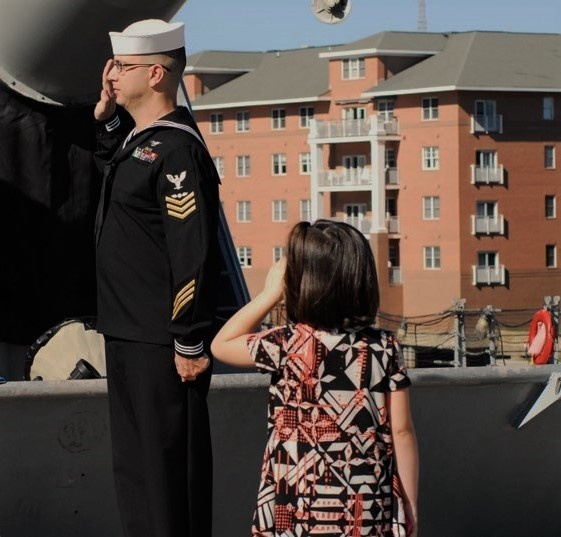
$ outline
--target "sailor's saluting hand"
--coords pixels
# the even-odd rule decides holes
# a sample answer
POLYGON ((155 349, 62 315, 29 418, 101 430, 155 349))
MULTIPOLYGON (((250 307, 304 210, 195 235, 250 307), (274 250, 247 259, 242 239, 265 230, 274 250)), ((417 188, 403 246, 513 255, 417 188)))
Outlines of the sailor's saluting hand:
POLYGON ((115 112, 116 106, 115 95, 113 89, 112 81, 109 78, 109 73, 114 65, 113 59, 109 59, 107 62, 103 71, 102 80, 102 88, 99 100, 94 110, 94 118, 99 121, 104 121, 110 118, 115 112))

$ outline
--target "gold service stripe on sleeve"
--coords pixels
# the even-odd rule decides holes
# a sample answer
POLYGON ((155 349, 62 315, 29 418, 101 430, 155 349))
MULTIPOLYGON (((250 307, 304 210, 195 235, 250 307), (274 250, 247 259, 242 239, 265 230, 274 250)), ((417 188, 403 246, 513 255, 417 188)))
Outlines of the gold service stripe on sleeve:
POLYGON ((195 211, 196 211, 196 206, 194 200, 192 205, 188 207, 186 207, 180 212, 175 211, 168 208, 168 215, 171 216, 184 220, 186 218, 195 211))
POLYGON ((173 319, 177 316, 178 312, 192 299, 194 295, 195 285, 195 280, 193 279, 178 292, 174 300, 172 318, 173 319))
POLYGON ((180 207, 184 206, 187 202, 194 198, 194 192, 191 192, 186 196, 180 199, 177 199, 169 196, 165 196, 166 205, 169 207, 170 205, 180 207))

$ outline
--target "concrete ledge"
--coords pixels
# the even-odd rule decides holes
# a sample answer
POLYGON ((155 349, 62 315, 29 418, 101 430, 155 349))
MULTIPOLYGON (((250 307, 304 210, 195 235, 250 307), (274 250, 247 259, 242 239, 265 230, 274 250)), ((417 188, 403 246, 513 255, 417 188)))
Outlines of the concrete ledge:
MULTIPOLYGON (((539 531, 541 537, 561 536, 561 496, 557 492, 561 476, 558 455, 561 451, 561 405, 555 403, 519 430, 513 425, 545 385, 551 373, 561 371, 561 365, 518 368, 493 367, 460 369, 413 369, 411 397, 422 462, 420 490, 421 534, 433 537, 494 537, 498 536, 525 537, 539 531)), ((0 386, 0 476, 0 537, 121 537, 111 478, 106 389, 105 380, 10 382, 0 386)), ((241 537, 249 534, 266 436, 266 408, 270 376, 252 372, 214 376, 208 400, 214 447, 214 537, 241 537)))

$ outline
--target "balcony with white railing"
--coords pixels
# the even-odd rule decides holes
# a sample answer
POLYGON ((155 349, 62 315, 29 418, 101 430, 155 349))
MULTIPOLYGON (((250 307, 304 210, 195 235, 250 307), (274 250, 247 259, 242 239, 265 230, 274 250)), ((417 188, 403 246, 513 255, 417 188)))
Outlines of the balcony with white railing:
POLYGON ((504 184, 504 168, 502 164, 497 167, 481 166, 471 164, 471 184, 497 184, 501 185, 504 184))
POLYGON ((399 123, 397 118, 393 117, 375 116, 370 117, 372 120, 376 119, 376 126, 378 134, 387 135, 399 135, 399 123))
POLYGON ((313 126, 310 133, 313 138, 339 138, 368 136, 370 132, 370 122, 366 119, 361 119, 359 120, 317 120, 312 124, 315 124, 315 130, 313 126))
POLYGON ((348 224, 354 227, 358 230, 365 235, 369 235, 371 230, 372 224, 370 220, 365 218, 361 218, 345 217, 342 218, 338 217, 331 217, 330 220, 339 222, 343 222, 348 224))
POLYGON ((499 265, 495 266, 472 266, 472 285, 504 285, 506 281, 506 271, 504 265, 499 265))
POLYGON ((395 187, 399 186, 399 172, 397 168, 391 168, 389 167, 385 169, 385 182, 386 186, 391 187, 395 187))
POLYGON ((395 135, 399 135, 399 124, 397 118, 373 115, 366 119, 340 120, 312 120, 310 127, 310 138, 317 139, 352 138, 374 136, 395 135))
POLYGON ((503 133, 503 115, 471 115, 471 133, 487 133, 492 132, 503 133))
POLYGON ((348 187, 371 186, 373 182, 372 170, 369 166, 364 168, 350 168, 352 169, 341 168, 333 170, 323 170, 318 173, 318 187, 348 187))
POLYGON ((481 216, 471 215, 472 225, 472 235, 484 234, 489 235, 493 234, 504 235, 504 216, 500 215, 492 217, 488 216, 481 216))

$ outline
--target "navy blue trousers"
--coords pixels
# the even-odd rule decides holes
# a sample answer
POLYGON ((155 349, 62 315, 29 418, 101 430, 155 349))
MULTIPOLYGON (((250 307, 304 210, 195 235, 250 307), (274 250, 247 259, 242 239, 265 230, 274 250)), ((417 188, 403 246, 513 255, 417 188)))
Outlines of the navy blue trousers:
POLYGON ((118 503, 125 537, 211 537, 212 503, 212 456, 207 404, 206 400, 211 376, 210 368, 194 382, 182 383, 175 369, 173 347, 169 346, 127 341, 106 337, 106 359, 112 446, 113 469, 118 503))

